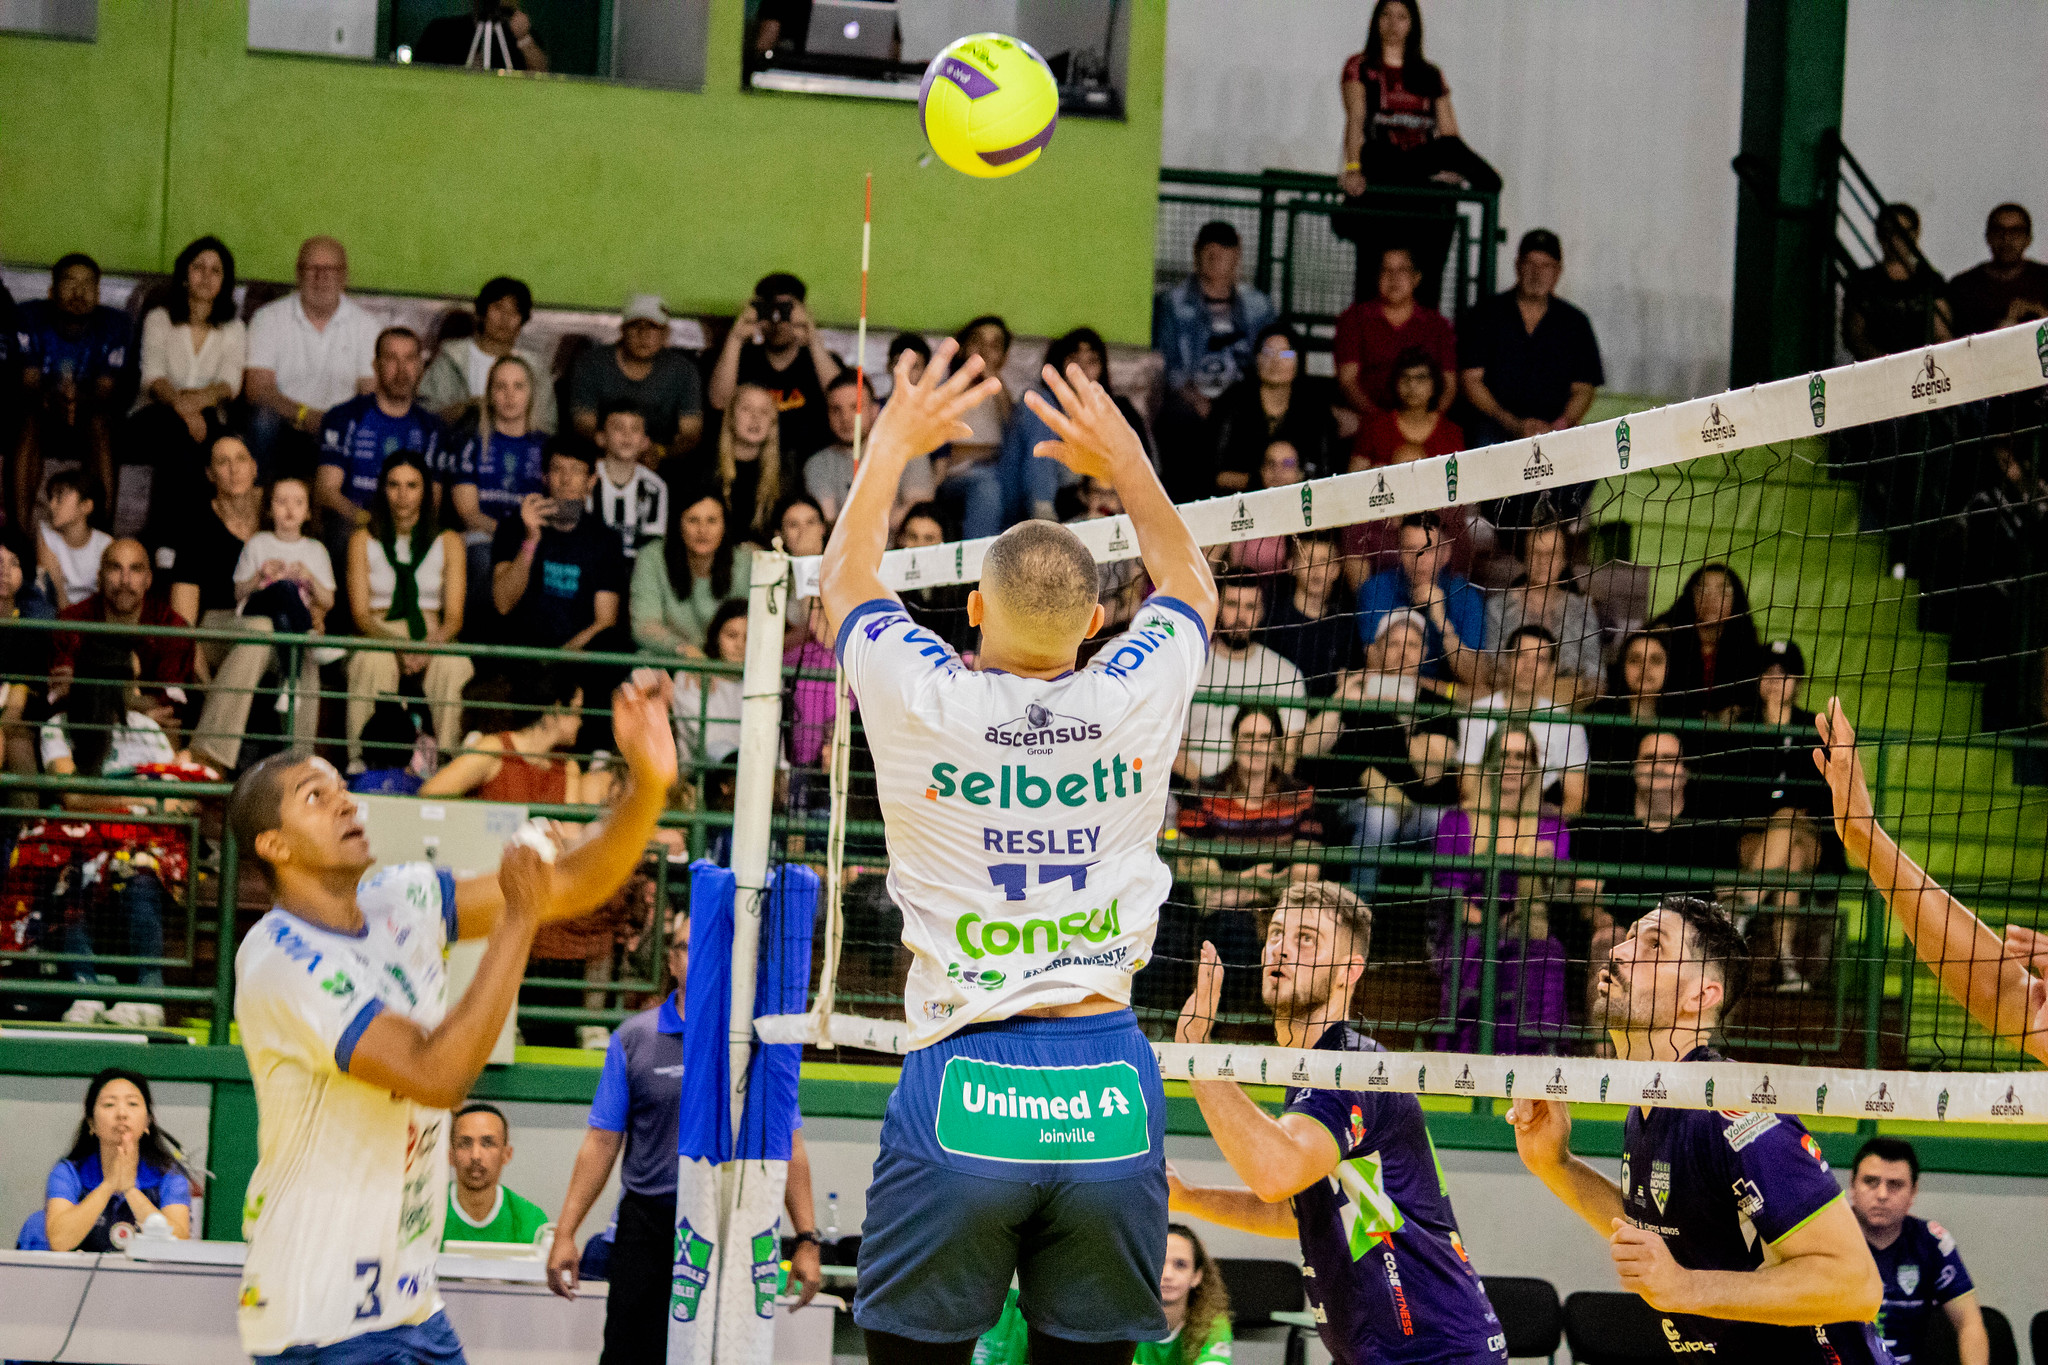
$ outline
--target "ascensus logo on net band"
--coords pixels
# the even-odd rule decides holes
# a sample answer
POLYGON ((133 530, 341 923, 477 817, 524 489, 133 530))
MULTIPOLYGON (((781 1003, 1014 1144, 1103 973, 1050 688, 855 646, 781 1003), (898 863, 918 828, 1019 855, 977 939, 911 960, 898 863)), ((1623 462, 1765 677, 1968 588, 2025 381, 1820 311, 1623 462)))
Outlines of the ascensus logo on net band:
POLYGON ((1087 773, 1068 773, 1052 777, 1040 776, 1024 764, 1001 765, 996 776, 977 770, 962 772, 957 764, 943 762, 932 765, 925 799, 940 800, 957 796, 971 805, 1007 809, 1019 806, 1030 809, 1043 808, 1055 799, 1066 807, 1080 807, 1092 801, 1101 803, 1142 793, 1142 759, 1113 755, 1107 763, 1097 758, 1087 773))

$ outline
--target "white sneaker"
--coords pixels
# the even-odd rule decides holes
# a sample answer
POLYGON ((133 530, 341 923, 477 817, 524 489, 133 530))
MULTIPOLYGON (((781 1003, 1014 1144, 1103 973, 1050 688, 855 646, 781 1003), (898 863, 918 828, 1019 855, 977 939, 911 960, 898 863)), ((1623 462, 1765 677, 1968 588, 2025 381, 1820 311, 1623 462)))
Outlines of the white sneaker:
POLYGON ((315 665, 323 668, 340 662, 348 656, 348 650, 335 646, 327 646, 314 649, 312 656, 315 665))
POLYGON ((604 1050, 608 1048, 612 1032, 607 1027, 596 1025, 581 1025, 577 1029, 578 1047, 584 1050, 604 1050))
POLYGON ((107 1009, 105 1002, 86 999, 78 999, 68 1008, 61 1017, 62 1022, 74 1024, 92 1024, 100 1022, 107 1009))
POLYGON ((152 1002, 124 1001, 116 1004, 105 1013, 105 1022, 131 1027, 161 1028, 165 1023, 165 1013, 163 1005, 152 1002))

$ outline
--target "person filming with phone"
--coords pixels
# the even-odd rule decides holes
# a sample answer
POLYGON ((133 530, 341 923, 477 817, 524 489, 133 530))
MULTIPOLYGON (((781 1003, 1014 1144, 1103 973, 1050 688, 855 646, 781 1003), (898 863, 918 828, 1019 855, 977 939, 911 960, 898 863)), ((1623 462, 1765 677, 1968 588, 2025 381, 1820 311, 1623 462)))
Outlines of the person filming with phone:
POLYGON ((780 420, 779 447, 783 460, 793 468, 834 439, 828 423, 825 389, 844 367, 824 344, 806 305, 807 287, 801 279, 785 271, 765 275, 756 285, 755 296, 737 318, 720 351, 709 385, 709 404, 722 413, 728 409, 739 387, 758 384, 775 398, 780 420))
POLYGON ((547 494, 529 493, 520 504, 518 515, 502 519, 492 545, 492 603, 503 618, 504 638, 529 646, 570 650, 631 649, 630 640, 606 637, 618 626, 627 573, 619 536, 584 507, 595 476, 591 459, 582 446, 558 445, 549 451, 546 473, 547 494))

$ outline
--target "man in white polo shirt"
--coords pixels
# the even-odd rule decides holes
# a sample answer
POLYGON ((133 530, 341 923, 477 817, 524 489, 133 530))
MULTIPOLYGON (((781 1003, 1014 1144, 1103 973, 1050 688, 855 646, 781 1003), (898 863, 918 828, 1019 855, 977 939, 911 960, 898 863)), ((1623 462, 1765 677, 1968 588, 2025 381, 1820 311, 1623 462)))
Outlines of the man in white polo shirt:
POLYGON ((378 323, 345 294, 348 261, 342 244, 328 236, 315 236, 302 243, 296 265, 297 290, 258 309, 250 321, 243 391, 251 407, 250 444, 268 480, 282 472, 309 476, 315 459, 317 434, 328 409, 373 388, 373 362, 378 323))

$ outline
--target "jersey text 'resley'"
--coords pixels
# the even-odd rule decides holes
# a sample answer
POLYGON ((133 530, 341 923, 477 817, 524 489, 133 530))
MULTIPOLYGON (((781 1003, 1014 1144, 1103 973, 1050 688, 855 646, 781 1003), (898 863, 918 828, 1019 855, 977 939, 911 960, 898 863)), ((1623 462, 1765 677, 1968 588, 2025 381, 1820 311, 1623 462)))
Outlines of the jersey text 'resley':
POLYGON ((920 1047, 970 1024, 1097 995, 1128 1002, 1131 976, 1146 962, 1171 875, 1156 852, 1172 767, 1208 646, 1205 628, 1191 607, 1158 595, 1084 669, 1048 681, 968 668, 945 642, 917 626, 898 603, 883 598, 857 607, 842 624, 837 647, 870 740, 890 853, 889 892, 905 917, 904 941, 913 954, 905 1007, 920 1047))
POLYGON ((245 1197, 242 1228, 249 1247, 241 1283, 238 1321, 244 1350, 260 1356, 425 1322, 441 1308, 434 1271, 447 1203, 449 1115, 347 1075, 354 1047, 377 1015, 390 1010, 429 1031, 441 1023, 447 1006, 444 948, 454 936, 455 898, 451 875, 425 862, 373 870, 358 884, 357 901, 366 923, 360 936, 334 932, 274 907, 248 934, 236 955, 237 1015, 259 1109, 259 1158, 245 1197))

